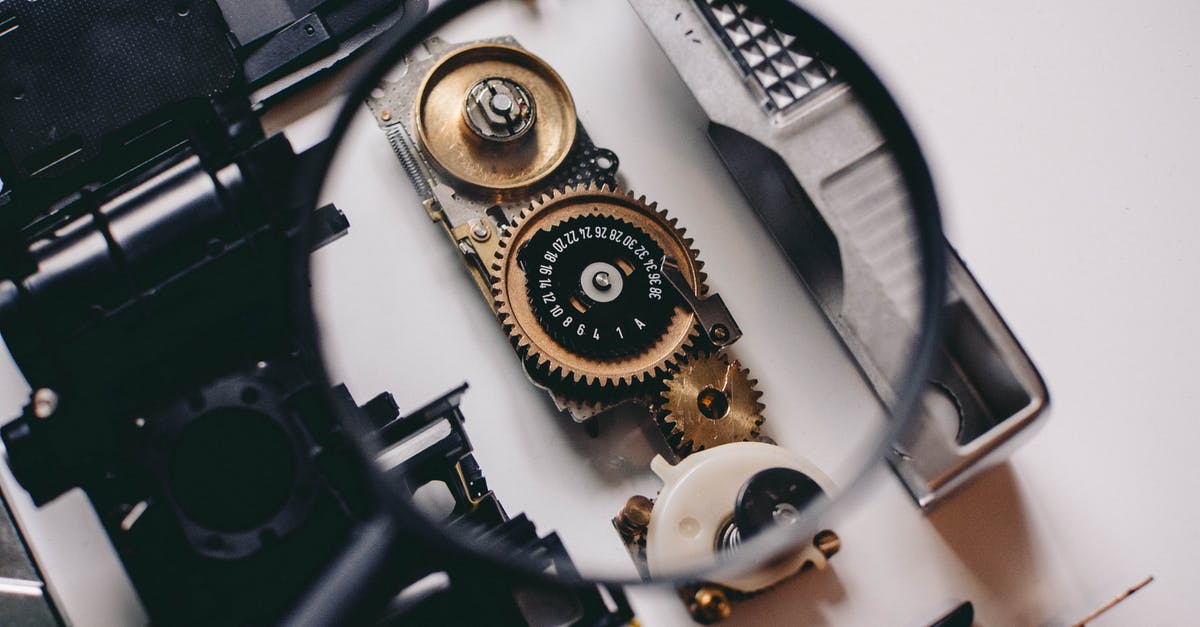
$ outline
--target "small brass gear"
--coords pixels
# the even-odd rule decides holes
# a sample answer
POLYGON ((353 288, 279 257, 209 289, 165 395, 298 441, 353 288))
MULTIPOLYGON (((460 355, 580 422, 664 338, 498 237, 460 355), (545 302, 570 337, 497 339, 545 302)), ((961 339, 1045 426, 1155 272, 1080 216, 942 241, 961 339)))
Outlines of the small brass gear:
POLYGON ((759 436, 763 418, 764 405, 758 401, 762 394, 755 387, 757 383, 737 361, 730 362, 724 354, 707 354, 692 357, 664 381, 665 389, 661 394, 662 426, 672 445, 681 456, 723 444, 752 440, 759 436))
POLYGON ((559 190, 538 199, 510 225, 502 236, 492 271, 492 289, 497 316, 534 378, 552 389, 575 398, 595 397, 595 393, 629 388, 657 380, 682 360, 698 337, 696 317, 661 276, 659 253, 674 259, 692 289, 704 294, 704 274, 695 249, 675 220, 642 197, 601 186, 588 185, 559 190), (612 276, 613 282, 633 287, 622 298, 589 296, 579 281, 575 266, 591 260, 572 251, 576 248, 594 253, 610 273, 618 269, 624 277, 612 276), (645 329, 639 314, 620 309, 631 300, 644 304, 650 296, 667 300, 666 316, 645 316, 645 329), (569 269, 544 268, 561 259, 573 264, 569 269), (545 312, 547 302, 561 305, 564 311, 545 312), (527 247, 537 248, 535 260, 521 252, 527 247), (541 247, 555 245, 546 251, 554 261, 544 261, 541 247), (553 325, 562 326, 570 332, 570 338, 553 325), (621 233, 617 240, 610 237, 615 230, 621 233), (566 278, 555 275, 569 272, 566 278))

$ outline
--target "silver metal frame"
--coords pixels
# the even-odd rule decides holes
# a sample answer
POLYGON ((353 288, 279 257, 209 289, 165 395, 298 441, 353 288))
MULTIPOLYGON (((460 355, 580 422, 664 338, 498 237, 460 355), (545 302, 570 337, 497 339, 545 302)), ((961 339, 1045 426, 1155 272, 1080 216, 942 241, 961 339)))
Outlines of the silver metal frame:
MULTIPOLYGON (((891 407, 908 364, 920 321, 921 267, 914 216, 894 157, 872 119, 836 70, 739 3, 720 0, 629 0, 710 119, 710 139, 758 213, 772 232, 883 403, 891 407)), ((1003 459, 1048 407, 1048 393, 1034 365, 952 249, 948 259, 947 329, 920 413, 894 446, 888 460, 921 507, 928 508, 990 464, 1003 459)))

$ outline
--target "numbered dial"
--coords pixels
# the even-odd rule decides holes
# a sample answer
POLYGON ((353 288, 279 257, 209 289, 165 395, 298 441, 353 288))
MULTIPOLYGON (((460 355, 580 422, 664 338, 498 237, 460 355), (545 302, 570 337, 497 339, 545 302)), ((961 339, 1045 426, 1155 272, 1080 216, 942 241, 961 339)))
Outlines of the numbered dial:
POLYGON ((504 232, 492 271, 496 313, 532 376, 544 385, 575 399, 588 400, 593 392, 635 385, 660 378, 684 357, 698 336, 695 315, 663 277, 660 266, 664 257, 673 258, 692 289, 703 293, 703 277, 695 252, 674 221, 643 199, 602 187, 577 187, 555 192, 536 201, 504 232))
POLYGON ((679 301, 678 297, 664 282, 660 267, 664 254, 662 248, 645 232, 628 222, 611 216, 591 215, 576 217, 537 233, 518 252, 519 263, 525 267, 527 294, 538 321, 549 335, 566 350, 595 358, 618 358, 631 356, 643 351, 663 336, 679 301))

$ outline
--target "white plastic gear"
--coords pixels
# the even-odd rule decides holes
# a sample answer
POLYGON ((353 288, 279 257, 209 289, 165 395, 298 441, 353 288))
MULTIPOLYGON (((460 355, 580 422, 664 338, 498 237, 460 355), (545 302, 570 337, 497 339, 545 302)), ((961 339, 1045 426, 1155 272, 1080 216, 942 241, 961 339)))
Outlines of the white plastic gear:
POLYGON ((642 196, 595 184, 556 190, 537 199, 503 231, 491 272, 492 292, 497 316, 518 353, 526 360, 532 374, 542 383, 554 389, 560 384, 595 392, 614 391, 659 379, 683 360, 699 337, 695 315, 682 304, 678 305, 666 332, 653 346, 638 354, 617 359, 590 358, 569 352, 554 342, 536 320, 529 308, 523 272, 516 262, 516 253, 527 238, 545 226, 552 226, 578 215, 613 215, 640 227, 677 263, 692 287, 700 294, 706 293, 705 278, 693 241, 672 217, 642 196))

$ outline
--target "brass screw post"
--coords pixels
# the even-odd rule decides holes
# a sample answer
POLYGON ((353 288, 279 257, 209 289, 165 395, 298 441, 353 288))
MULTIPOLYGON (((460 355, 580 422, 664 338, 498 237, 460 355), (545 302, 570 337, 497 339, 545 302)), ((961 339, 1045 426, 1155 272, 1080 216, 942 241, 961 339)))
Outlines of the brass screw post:
POLYGON ((486 241, 490 236, 490 231, 486 223, 481 220, 471 220, 471 234, 474 239, 481 242, 486 241))
POLYGON ((719 588, 712 586, 703 586, 696 591, 690 604, 689 609, 694 619, 705 624, 714 623, 727 618, 731 613, 731 605, 725 593, 719 588))
POLYGON ((653 503, 649 498, 641 495, 636 495, 629 498, 627 502, 618 514, 616 520, 618 528, 625 536, 633 537, 645 532, 649 524, 653 503))
POLYGON ((710 337, 718 344, 724 344, 729 338, 729 332, 728 328, 720 324, 714 324, 710 330, 710 337))
POLYGON ((828 560, 840 550, 841 544, 840 539, 836 533, 831 530, 822 530, 815 535, 813 539, 813 544, 828 560))

